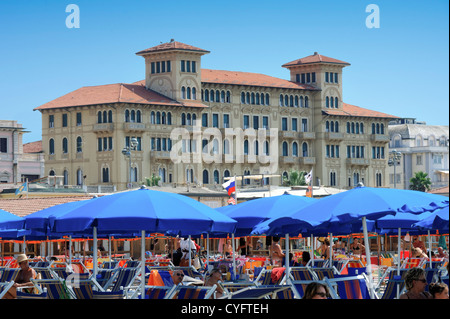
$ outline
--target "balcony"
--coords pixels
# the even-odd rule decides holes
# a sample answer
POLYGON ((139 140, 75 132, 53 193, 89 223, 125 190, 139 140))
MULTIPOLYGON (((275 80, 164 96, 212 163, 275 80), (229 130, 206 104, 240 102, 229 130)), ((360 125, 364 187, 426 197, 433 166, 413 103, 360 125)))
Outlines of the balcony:
POLYGON ((371 134, 370 137, 371 142, 381 142, 386 143, 390 141, 390 139, 389 135, 371 134))
POLYGON ((94 124, 93 129, 94 132, 99 132, 97 133, 104 132, 109 132, 109 133, 114 131, 114 124, 112 123, 97 123, 99 124, 94 124))
POLYGON ((298 138, 302 140, 308 140, 315 139, 315 132, 299 132, 298 134, 298 138))
POLYGON ((299 157, 299 164, 304 165, 314 165, 316 162, 316 158, 314 157, 299 157))
POLYGON ((331 140, 343 140, 344 138, 344 134, 339 132, 325 132, 324 135, 324 139, 331 140))
POLYGON ((293 131, 279 131, 279 137, 284 138, 297 138, 298 134, 297 136, 298 133, 293 131))
POLYGON ((346 164, 352 166, 369 166, 370 161, 368 160, 370 159, 360 158, 347 158, 346 160, 346 164))
POLYGON ((146 131, 146 125, 143 123, 133 123, 127 122, 125 123, 124 124, 124 131, 129 132, 141 132, 146 131))
POLYGON ((293 164, 297 162, 296 159, 298 158, 291 156, 281 156, 282 163, 285 164, 293 164))
POLYGON ((156 159, 166 160, 170 160, 170 151, 152 151, 151 154, 152 157, 156 159))

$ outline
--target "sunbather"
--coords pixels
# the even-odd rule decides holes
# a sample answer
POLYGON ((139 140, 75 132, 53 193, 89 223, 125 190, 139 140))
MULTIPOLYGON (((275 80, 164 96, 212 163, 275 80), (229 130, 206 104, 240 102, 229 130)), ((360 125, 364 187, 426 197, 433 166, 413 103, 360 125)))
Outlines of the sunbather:
POLYGON ((219 269, 218 268, 214 268, 210 273, 207 278, 205 282, 204 286, 211 286, 211 287, 215 284, 217 285, 216 290, 216 298, 220 298, 223 294, 223 290, 222 289, 218 284, 219 280, 220 282, 222 278, 222 275, 219 269))
POLYGON ((32 293, 34 288, 33 284, 30 279, 36 279, 37 275, 36 271, 32 268, 29 267, 28 259, 25 254, 20 254, 17 258, 17 263, 20 268, 20 270, 15 280, 14 284, 6 294, 5 293, 4 299, 17 299, 17 288, 28 287, 31 287, 27 289, 24 288, 23 291, 30 293, 32 293))
POLYGON ((407 292, 400 295, 399 299, 431 299, 434 297, 430 293, 425 291, 427 284, 426 275, 424 269, 417 267, 415 267, 408 270, 405 276, 405 284, 407 292))

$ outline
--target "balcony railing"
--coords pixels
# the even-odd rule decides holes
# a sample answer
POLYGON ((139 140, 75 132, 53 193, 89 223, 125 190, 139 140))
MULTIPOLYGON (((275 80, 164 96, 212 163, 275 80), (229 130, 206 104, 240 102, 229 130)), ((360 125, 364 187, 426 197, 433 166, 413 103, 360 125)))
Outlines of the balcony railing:
POLYGON ((346 161, 347 165, 364 166, 369 166, 370 161, 368 160, 370 159, 362 158, 347 158, 346 161))

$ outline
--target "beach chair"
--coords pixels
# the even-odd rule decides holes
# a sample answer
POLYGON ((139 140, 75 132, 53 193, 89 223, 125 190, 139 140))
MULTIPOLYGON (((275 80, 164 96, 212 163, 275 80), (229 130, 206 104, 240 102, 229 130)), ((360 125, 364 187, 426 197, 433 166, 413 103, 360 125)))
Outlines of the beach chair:
POLYGON ((314 273, 310 267, 291 267, 289 276, 291 281, 314 281, 319 280, 316 273, 314 273))
POLYGON ((425 258, 406 258, 402 263, 400 268, 407 269, 413 268, 415 267, 424 268, 427 261, 425 258))
POLYGON ((145 294, 144 299, 163 299, 168 295, 172 294, 176 287, 175 285, 169 286, 147 286, 146 284, 145 289, 145 294))
POLYGON ((135 282, 140 273, 138 268, 119 268, 119 270, 109 282, 103 287, 105 291, 116 292, 120 291, 125 292, 125 295, 128 296, 130 290, 138 288, 138 286, 135 282))
POLYGON ((104 261, 99 265, 99 269, 115 269, 119 267, 119 262, 117 261, 104 261))
POLYGON ((47 291, 48 299, 74 299, 75 295, 70 291, 72 290, 68 288, 63 280, 59 278, 53 279, 31 279, 31 281, 35 287, 39 290, 39 293, 43 293, 44 287, 47 291))
POLYGON ((257 286, 264 286, 278 284, 283 280, 283 276, 279 277, 279 281, 278 279, 275 283, 274 281, 273 283, 272 276, 273 269, 263 269, 258 276, 254 281, 257 286))
MULTIPOLYGON (((397 275, 397 269, 393 268, 387 271, 387 275, 387 279, 383 290, 383 282, 380 281, 378 285, 375 287, 375 291, 377 292, 381 299, 396 299, 398 291, 399 296, 405 288, 404 278, 408 269, 400 269, 400 275, 397 275)), ((386 275, 383 275, 384 278, 386 275)))
POLYGON ((20 270, 20 268, 5 268, 1 270, 0 281, 0 283, 14 282, 20 270))
POLYGON ((333 266, 336 270, 338 275, 339 274, 342 274, 343 270, 346 268, 349 261, 350 260, 342 259, 340 260, 333 260, 333 266))
POLYGON ((306 266, 309 267, 315 267, 322 268, 327 267, 329 260, 327 259, 310 259, 307 264, 306 266))
POLYGON ((139 268, 141 263, 139 262, 141 261, 133 260, 127 260, 125 264, 121 267, 126 268, 139 268))
POLYGON ((249 287, 255 287, 256 285, 256 283, 255 282, 247 281, 245 282, 220 282, 217 284, 221 287, 225 294, 231 293, 249 287))
POLYGON ((236 291, 231 293, 225 294, 218 299, 261 299, 272 298, 276 299, 277 294, 281 293, 292 288, 288 285, 268 285, 266 286, 250 286, 236 291))
POLYGON ((212 287, 204 287, 184 286, 180 284, 172 290, 170 294, 166 294, 165 299, 210 299, 213 295, 216 289, 217 285, 213 285, 212 287))
POLYGON ((7 281, 3 282, 0 282, 0 301, 14 284, 14 281, 5 282, 7 281))
POLYGON ((337 268, 331 267, 333 268, 311 268, 312 271, 316 274, 318 279, 321 280, 325 279, 323 278, 328 278, 330 279, 335 277, 335 273, 336 274, 339 272, 335 269, 337 268))
POLYGON ((67 282, 67 286, 69 286, 75 296, 76 299, 94 299, 96 292, 104 292, 104 290, 101 286, 96 280, 91 278, 89 273, 85 273, 79 274, 73 276, 74 282, 67 282))
POLYGON ((36 294, 28 293, 20 291, 16 291, 17 299, 27 299, 31 300, 38 299, 36 300, 44 299, 48 299, 48 295, 46 291, 46 289, 44 289, 44 292, 36 294))
POLYGON ((172 268, 173 271, 178 270, 182 270, 184 274, 193 278, 203 278, 203 275, 197 271, 194 267, 181 267, 177 266, 172 268))
POLYGON ((370 294, 368 288, 368 280, 367 275, 363 274, 358 276, 340 275, 336 275, 335 278, 325 279, 329 284, 336 291, 338 299, 371 299, 370 294))
POLYGON ((109 287, 115 278, 116 274, 118 273, 121 268, 116 268, 114 269, 99 269, 97 273, 96 280, 103 288, 108 287, 109 287))

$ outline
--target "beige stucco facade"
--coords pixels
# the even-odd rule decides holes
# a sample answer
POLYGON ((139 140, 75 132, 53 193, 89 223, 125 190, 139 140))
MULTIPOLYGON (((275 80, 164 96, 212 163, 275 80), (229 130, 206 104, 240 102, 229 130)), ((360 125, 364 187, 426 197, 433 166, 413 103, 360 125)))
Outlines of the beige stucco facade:
MULTIPOLYGON (((42 133, 46 175, 63 175, 67 185, 114 185, 118 190, 126 188, 130 178, 129 159, 121 153, 131 137, 139 138, 139 148, 131 152, 131 179, 136 185, 152 175, 161 176, 163 184, 174 185, 194 184, 213 187, 224 182, 223 176, 251 174, 288 174, 291 169, 306 171, 313 169, 314 184, 344 188, 353 187, 359 182, 372 186, 388 187, 388 122, 393 116, 360 108, 343 103, 343 70, 349 63, 323 61, 283 66, 290 70, 291 77, 288 85, 258 81, 259 74, 241 73, 246 77, 253 77, 256 81, 226 81, 226 76, 219 72, 222 78, 212 80, 201 67, 201 56, 210 52, 203 50, 185 50, 170 49, 138 53, 145 60, 145 80, 141 83, 148 89, 184 105, 176 106, 165 103, 113 102, 37 109, 42 113, 42 133), (226 140, 226 129, 262 128, 275 129, 272 136, 265 134, 268 147, 262 139, 255 154, 255 141, 250 138, 226 140), (211 137, 210 152, 215 161, 208 163, 203 156, 202 140, 213 127, 222 135, 211 137), (176 128, 186 128, 191 142, 178 144, 171 136, 176 128), (190 157, 190 162, 175 164, 169 148, 179 144, 182 150, 177 159, 190 157), (267 153, 277 162, 271 168, 258 157, 267 153), (200 133, 195 136, 194 118, 200 133), (243 162, 238 161, 239 150, 243 155, 243 162), (303 73, 305 85, 300 85, 303 73), (215 137, 219 140, 217 145, 212 142, 215 137), (197 151, 197 157, 188 154, 197 151), (276 171, 269 170, 276 166, 276 171)), ((281 178, 272 178, 270 184, 277 185, 281 184, 281 178)))

